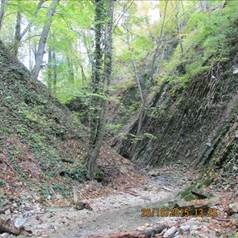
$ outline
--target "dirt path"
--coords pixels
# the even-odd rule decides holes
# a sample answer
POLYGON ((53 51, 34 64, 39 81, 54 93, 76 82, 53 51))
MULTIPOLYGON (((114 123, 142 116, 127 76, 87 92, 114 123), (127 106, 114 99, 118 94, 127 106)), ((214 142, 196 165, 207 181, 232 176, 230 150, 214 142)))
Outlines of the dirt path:
MULTIPOLYGON (((84 210, 77 210, 72 206, 57 205, 45 207, 39 206, 35 206, 33 209, 25 210, 21 213, 15 215, 15 219, 18 223, 24 221, 24 226, 29 230, 33 231, 33 238, 40 238, 46 237, 51 238, 89 238, 90 236, 103 238, 109 234, 127 231, 144 230, 163 223, 166 227, 158 237, 169 237, 174 238, 189 237, 206 238, 227 237, 222 235, 235 231, 237 224, 231 218, 222 216, 217 218, 201 217, 141 217, 141 208, 157 208, 174 199, 178 191, 189 184, 197 174, 185 165, 177 164, 172 166, 149 171, 145 177, 146 183, 141 184, 139 183, 133 187, 129 187, 125 190, 116 192, 110 195, 100 196, 96 198, 86 199, 93 210, 82 209, 84 210)), ((13 237, 8 234, 2 234, 0 237, 8 238, 13 237)), ((224 204, 229 204, 231 198, 227 198, 224 204)))
POLYGON ((141 208, 154 206, 155 207, 161 206, 165 202, 171 200, 182 187, 189 183, 189 179, 184 177, 185 170, 179 170, 174 166, 172 167, 165 167, 158 170, 150 171, 151 176, 147 178, 147 183, 143 185, 138 185, 138 187, 132 188, 125 192, 120 192, 106 197, 102 197, 88 200, 89 203, 93 210, 92 211, 84 210, 77 211, 72 208, 60 208, 54 207, 48 208, 42 216, 37 217, 44 222, 41 224, 36 225, 33 218, 30 223, 27 224, 29 228, 35 227, 35 231, 40 235, 36 237, 64 238, 82 237, 83 238, 92 235, 104 235, 109 233, 135 229, 141 226, 158 222, 160 218, 159 217, 143 218, 141 216, 141 208))

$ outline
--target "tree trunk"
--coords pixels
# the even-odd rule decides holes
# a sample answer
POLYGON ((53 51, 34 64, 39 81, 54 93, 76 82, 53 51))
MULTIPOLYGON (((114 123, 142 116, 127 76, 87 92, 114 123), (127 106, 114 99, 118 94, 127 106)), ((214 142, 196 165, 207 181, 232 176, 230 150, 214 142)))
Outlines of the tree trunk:
POLYGON ((91 129, 90 138, 88 155, 87 166, 87 174, 88 178, 93 178, 95 170, 95 165, 99 152, 99 147, 98 140, 100 125, 100 117, 99 119, 100 111, 100 104, 98 103, 101 99, 94 95, 100 93, 100 83, 102 76, 101 74, 102 68, 103 53, 101 48, 103 35, 102 33, 103 29, 103 22, 104 16, 103 18, 104 7, 103 0, 95 0, 95 44, 94 61, 92 67, 93 67, 92 72, 93 72, 92 76, 92 80, 91 87, 93 95, 91 99, 91 104, 92 108, 90 118, 90 131, 91 129))
POLYGON ((128 43, 129 50, 132 56, 131 61, 132 68, 134 72, 137 86, 141 100, 141 107, 139 113, 139 119, 137 129, 137 135, 138 135, 141 129, 142 123, 143 118, 145 109, 145 99, 143 91, 141 84, 141 77, 139 73, 138 72, 137 68, 136 63, 133 58, 133 52, 134 54, 132 47, 131 49, 129 35, 130 34, 128 29, 126 25, 125 27, 126 32, 127 30, 127 45, 128 43))
POLYGON ((81 74, 83 85, 86 83, 87 79, 85 74, 84 69, 81 63, 79 65, 81 70, 81 74))
POLYGON ((105 28, 105 25, 106 17, 104 13, 104 0, 96 0, 95 19, 95 52, 94 57, 95 65, 93 65, 92 90, 93 95, 91 103, 93 110, 91 111, 90 126, 91 131, 87 165, 88 178, 93 178, 95 173, 96 163, 96 159, 98 158, 104 135, 105 116, 106 108, 106 97, 108 93, 108 87, 110 82, 112 63, 112 36, 113 14, 113 4, 114 0, 107 0, 108 8, 108 21, 105 28), (101 47, 103 42, 104 48, 104 52, 101 47), (96 96, 99 94, 105 98, 103 98, 96 96), (103 33, 104 27, 105 29, 104 34, 103 33))
MULTIPOLYGON (((31 71, 33 66, 32 53, 32 46, 31 37, 29 37, 28 42, 28 50, 29 64, 29 70, 31 71)), ((29 33, 31 36, 31 26, 29 29, 29 33)))
POLYGON ((0 15, 0 32, 1 30, 3 21, 5 12, 6 0, 1 0, 0 15))
POLYGON ((73 66, 72 61, 69 56, 66 56, 67 63, 68 67, 68 72, 70 80, 70 81, 74 82, 74 70, 73 66))
POLYGON ((53 49, 52 55, 52 59, 53 65, 52 64, 53 74, 53 92, 55 96, 57 89, 57 62, 55 50, 53 49))
POLYGON ((179 37, 179 42, 182 58, 184 53, 182 42, 181 31, 182 33, 180 25, 179 18, 178 13, 179 15, 179 9, 178 2, 176 2, 176 12, 175 16, 176 18, 176 22, 177 34, 179 35, 178 39, 179 37))
POLYGON ((0 234, 3 233, 7 233, 12 234, 17 236, 20 235, 26 235, 24 236, 32 235, 32 232, 31 231, 27 231, 23 226, 19 227, 17 227, 15 226, 13 221, 9 219, 7 220, 3 220, 1 217, 0 219, 0 234))
POLYGON ((47 84, 50 92, 53 93, 52 86, 52 63, 53 65, 52 60, 52 49, 53 48, 49 47, 48 52, 48 67, 47 71, 48 75, 47 84))
POLYGON ((36 80, 38 78, 39 72, 40 72, 44 54, 45 47, 50 29, 50 28, 52 21, 53 16, 56 10, 57 5, 59 1, 60 0, 52 0, 51 4, 47 13, 47 20, 43 28, 40 38, 36 55, 36 60, 35 65, 32 71, 33 76, 36 80))
POLYGON ((157 44, 157 46, 153 55, 153 59, 152 60, 150 76, 151 80, 151 83, 154 84, 154 75, 157 70, 156 64, 156 60, 159 55, 159 53, 161 45, 163 34, 165 22, 166 16, 167 11, 168 3, 169 0, 165 0, 166 2, 165 1, 164 13, 163 20, 160 32, 159 38, 157 44))
POLYGON ((13 53, 16 57, 18 54, 18 50, 20 46, 20 42, 21 26, 21 13, 19 12, 17 12, 16 20, 15 33, 14 38, 13 49, 13 53))
MULTIPOLYGON (((46 0, 40 0, 33 15, 35 17, 37 17, 38 13, 41 8, 43 4, 46 0)), ((22 39, 29 30, 30 32, 31 25, 32 27, 32 22, 30 22, 23 31, 20 36, 20 40, 22 40, 22 39)), ((2 0, 4 1, 6 0, 2 0)))

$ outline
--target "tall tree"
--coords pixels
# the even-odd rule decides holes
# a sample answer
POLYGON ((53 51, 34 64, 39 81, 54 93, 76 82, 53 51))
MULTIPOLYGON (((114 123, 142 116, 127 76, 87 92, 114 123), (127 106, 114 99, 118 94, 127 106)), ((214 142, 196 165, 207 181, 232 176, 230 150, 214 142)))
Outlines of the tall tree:
POLYGON ((5 12, 6 0, 1 0, 0 15, 0 31, 2 26, 2 25, 5 12))
POLYGON ((52 57, 52 47, 49 47, 48 50, 48 59, 47 72, 48 74, 47 83, 49 90, 52 94, 53 91, 52 90, 52 77, 53 79, 52 74, 52 64, 53 66, 52 57))
POLYGON ((52 64, 53 76, 53 93, 56 94, 57 77, 57 62, 55 49, 53 48, 52 54, 52 58, 53 66, 52 64))
POLYGON ((68 72, 70 80, 71 81, 73 82, 74 80, 74 70, 72 62, 72 60, 67 54, 66 58, 68 70, 68 72))
POLYGON ((47 71, 48 75, 47 82, 49 89, 51 93, 56 94, 57 75, 57 64, 56 53, 54 47, 51 47, 51 45, 48 49, 48 67, 47 71))
MULTIPOLYGON (((37 17, 38 13, 41 8, 43 4, 46 0, 39 0, 39 1, 35 10, 33 14, 33 17, 37 17)), ((22 39, 28 31, 30 31, 32 24, 31 20, 25 28, 20 35, 20 40, 22 40, 22 39)))
POLYGON ((163 14, 163 18, 161 27, 160 32, 159 38, 157 42, 157 46, 154 52, 151 64, 151 69, 150 76, 152 85, 154 82, 154 75, 156 72, 157 69, 156 62, 157 57, 158 59, 159 53, 162 57, 162 54, 160 54, 160 50, 161 48, 163 35, 164 31, 166 15, 167 11, 168 3, 169 0, 165 0, 165 2, 163 14))
POLYGON ((88 177, 93 179, 96 165, 96 159, 98 158, 104 135, 105 116, 106 108, 106 97, 108 93, 108 87, 110 82, 112 67, 112 32, 113 20, 114 0, 95 0, 95 47, 91 88, 93 95, 91 101, 91 106, 90 131, 91 129, 87 165, 88 177), (107 18, 105 12, 105 4, 108 8, 107 13, 107 18))
POLYGON ((50 29, 52 21, 53 16, 56 10, 57 5, 60 0, 52 0, 47 13, 47 18, 42 31, 38 45, 38 48, 36 54, 35 61, 35 65, 32 71, 33 76, 36 80, 38 78, 39 72, 40 72, 44 54, 45 47, 50 29))
POLYGON ((141 101, 141 104, 139 114, 139 118, 137 130, 137 135, 138 135, 141 129, 143 119, 145 108, 145 98, 144 93, 142 88, 141 77, 140 73, 138 72, 137 65, 133 57, 135 55, 131 46, 130 37, 130 33, 127 25, 125 22, 124 27, 126 31, 126 42, 128 46, 129 51, 131 54, 131 63, 133 72, 136 80, 136 84, 138 89, 141 101))
POLYGON ((20 46, 20 42, 21 30, 21 14, 19 10, 17 12, 16 19, 15 32, 14 36, 13 49, 13 53, 16 57, 18 54, 18 50, 20 46))

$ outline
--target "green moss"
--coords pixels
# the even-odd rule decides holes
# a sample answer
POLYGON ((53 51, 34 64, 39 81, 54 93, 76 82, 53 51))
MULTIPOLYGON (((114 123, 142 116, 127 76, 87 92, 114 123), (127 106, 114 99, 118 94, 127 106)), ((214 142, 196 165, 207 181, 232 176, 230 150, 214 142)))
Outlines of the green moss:
POLYGON ((0 187, 5 185, 5 180, 4 179, 0 179, 0 187))
POLYGON ((194 188, 194 186, 190 186, 188 187, 179 193, 178 196, 179 196, 184 199, 184 200, 189 201, 196 199, 196 195, 195 197, 191 192, 194 188))
POLYGON ((54 191, 58 193, 59 193, 65 197, 69 196, 71 194, 71 190, 72 190, 70 186, 67 186, 63 184, 57 183, 53 183, 51 186, 54 191))

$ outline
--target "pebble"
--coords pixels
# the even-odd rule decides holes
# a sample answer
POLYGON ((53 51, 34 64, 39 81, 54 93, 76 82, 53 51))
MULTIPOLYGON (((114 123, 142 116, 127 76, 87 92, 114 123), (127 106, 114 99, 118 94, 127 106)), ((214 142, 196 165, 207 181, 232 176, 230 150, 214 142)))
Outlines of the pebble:
POLYGON ((2 233, 4 234, 0 234, 0 238, 7 238, 11 236, 7 233, 2 233))
POLYGON ((14 225, 18 228, 22 227, 25 223, 26 221, 27 220, 21 217, 17 217, 14 222, 14 225))
POLYGON ((190 229, 190 225, 188 224, 182 224, 180 227, 180 229, 181 233, 185 233, 189 231, 190 229))
POLYGON ((166 238, 172 238, 176 232, 177 230, 177 228, 176 227, 172 227, 170 228, 164 233, 163 237, 166 238))
POLYGON ((236 202, 229 205, 230 210, 231 208, 232 213, 238 213, 238 202, 236 202))
POLYGON ((6 215, 10 215, 11 213, 10 209, 7 209, 5 212, 6 215))

